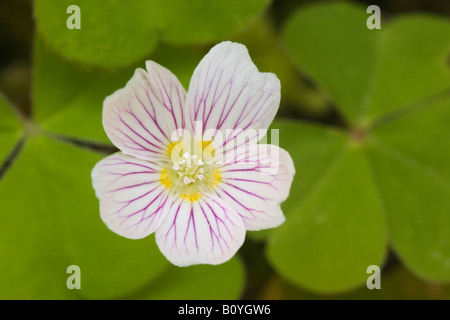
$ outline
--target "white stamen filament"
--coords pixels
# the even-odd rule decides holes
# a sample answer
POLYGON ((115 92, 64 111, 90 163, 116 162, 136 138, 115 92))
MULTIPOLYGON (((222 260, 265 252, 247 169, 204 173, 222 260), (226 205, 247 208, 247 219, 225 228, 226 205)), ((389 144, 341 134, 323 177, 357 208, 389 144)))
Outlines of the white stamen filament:
POLYGON ((188 185, 189 184, 196 182, 197 178, 200 181, 204 179, 204 169, 201 167, 204 163, 201 158, 197 160, 198 156, 196 155, 190 155, 187 151, 183 156, 182 160, 174 164, 172 168, 177 171, 178 176, 183 179, 184 184, 188 185))

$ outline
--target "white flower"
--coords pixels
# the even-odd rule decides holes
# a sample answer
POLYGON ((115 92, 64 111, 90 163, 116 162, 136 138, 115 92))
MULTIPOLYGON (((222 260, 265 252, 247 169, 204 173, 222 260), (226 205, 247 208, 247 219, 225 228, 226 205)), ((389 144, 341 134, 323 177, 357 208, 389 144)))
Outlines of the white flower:
POLYGON ((287 198, 294 173, 293 162, 288 153, 274 145, 258 144, 258 131, 269 127, 278 109, 280 100, 280 82, 274 74, 258 72, 244 45, 230 42, 222 42, 211 49, 194 71, 187 94, 177 78, 168 70, 153 61, 146 61, 147 71, 138 68, 126 86, 105 99, 103 109, 103 124, 108 137, 121 151, 100 161, 92 171, 93 186, 100 201, 101 218, 111 230, 126 238, 139 239, 155 232, 156 242, 162 253, 175 265, 184 266, 203 263, 218 264, 229 260, 243 244, 246 230, 257 230, 276 227, 286 220, 279 205, 287 198), (193 148, 185 147, 186 136, 193 136, 193 148), (237 143, 246 138, 251 142, 246 144, 237 143), (171 140, 178 131, 180 140, 171 140), (207 132, 212 130, 216 133, 207 137, 207 132), (200 123, 200 135, 197 127, 200 123), (207 150, 209 157, 204 157, 207 150))

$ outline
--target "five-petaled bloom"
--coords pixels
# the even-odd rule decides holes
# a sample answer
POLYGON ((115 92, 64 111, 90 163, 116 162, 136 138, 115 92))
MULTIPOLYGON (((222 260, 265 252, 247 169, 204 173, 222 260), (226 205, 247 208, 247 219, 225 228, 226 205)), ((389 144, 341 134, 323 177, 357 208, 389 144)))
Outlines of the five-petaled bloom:
POLYGON ((92 171, 93 186, 100 201, 100 216, 110 229, 122 236, 134 239, 143 238, 154 232, 159 249, 174 265, 183 266, 202 263, 219 264, 231 258, 244 242, 246 230, 259 230, 278 226, 286 220, 279 206, 288 196, 295 170, 290 154, 277 146, 258 142, 271 123, 278 109, 280 100, 280 82, 273 73, 260 73, 253 63, 244 44, 222 42, 211 49, 194 71, 187 94, 176 77, 168 70, 153 61, 147 61, 146 70, 138 69, 126 86, 105 99, 103 107, 103 124, 108 137, 121 151, 101 160, 92 171))

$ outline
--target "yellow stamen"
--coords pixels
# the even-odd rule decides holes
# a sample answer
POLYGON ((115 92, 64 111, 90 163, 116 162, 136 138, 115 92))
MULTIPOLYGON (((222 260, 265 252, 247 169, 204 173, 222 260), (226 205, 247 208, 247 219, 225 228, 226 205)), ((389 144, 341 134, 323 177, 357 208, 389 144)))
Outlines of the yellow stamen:
POLYGON ((202 141, 202 152, 203 158, 205 162, 211 162, 208 160, 211 160, 215 155, 215 150, 211 141, 202 141))
POLYGON ((211 186, 214 187, 222 181, 222 180, 221 176, 220 171, 219 169, 215 169, 212 178, 211 182, 211 186))
POLYGON ((195 144, 195 150, 191 151, 189 146, 185 146, 189 149, 184 151, 185 143, 182 141, 167 144, 167 153, 172 159, 174 165, 161 170, 160 181, 163 186, 170 188, 173 193, 178 195, 184 200, 192 202, 198 201, 202 196, 204 191, 208 192, 222 181, 221 173, 219 169, 215 169, 210 163, 214 163, 215 150, 211 141, 197 141, 195 144))
MULTIPOLYGON (((196 150, 202 149, 201 150, 201 152, 203 156, 204 159, 205 155, 209 157, 214 157, 215 155, 215 151, 211 141, 202 141, 196 143, 196 150)), ((173 151, 177 152, 179 155, 181 150, 182 155, 185 151, 190 152, 190 150, 182 150, 183 146, 183 141, 179 141, 174 143, 170 142, 167 148, 167 153, 170 157, 171 156, 173 151)), ((200 156, 200 152, 194 152, 200 156)))
POLYGON ((197 192, 189 194, 183 194, 179 195, 182 196, 180 197, 191 202, 194 202, 199 200, 201 196, 201 193, 197 192))
POLYGON ((179 151, 179 150, 182 145, 182 141, 178 142, 176 142, 174 143, 170 142, 168 146, 167 151, 167 152, 170 157, 174 148, 174 147, 178 146, 177 147, 175 150, 175 151, 179 151))
POLYGON ((170 188, 172 183, 172 182, 169 177, 167 170, 168 169, 162 169, 160 179, 161 184, 167 188, 170 188))

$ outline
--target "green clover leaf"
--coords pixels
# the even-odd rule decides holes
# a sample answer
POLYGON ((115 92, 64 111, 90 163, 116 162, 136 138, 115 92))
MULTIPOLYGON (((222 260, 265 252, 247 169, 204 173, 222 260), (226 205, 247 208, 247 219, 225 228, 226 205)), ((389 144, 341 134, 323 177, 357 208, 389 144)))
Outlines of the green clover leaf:
POLYGON ((46 42, 54 51, 71 60, 86 65, 111 68, 127 66, 136 61, 143 58, 155 49, 159 36, 166 42, 174 44, 191 44, 206 43, 220 40, 237 32, 253 21, 269 4, 271 0, 232 0, 228 1, 212 0, 132 0, 124 4, 117 0, 105 0, 100 3, 87 0, 63 0, 59 1, 45 0, 35 0, 35 13, 38 30, 46 42), (68 29, 66 20, 71 19, 71 11, 67 12, 67 8, 72 5, 78 6, 79 10, 80 29, 68 29))
POLYGON ((121 5, 119 0, 103 0, 100 5, 97 1, 83 0, 65 0, 61 1, 37 0, 34 7, 38 30, 43 35, 45 40, 54 50, 73 61, 96 66, 109 67, 124 66, 143 57, 154 48, 157 42, 157 33, 155 29, 153 20, 149 18, 149 12, 152 10, 149 1, 132 0, 126 5, 121 5), (67 8, 72 5, 77 5, 80 10, 80 29, 69 29, 66 24, 71 14, 67 12, 67 8))
POLYGON ((321 295, 312 293, 295 286, 279 277, 274 277, 270 280, 268 285, 262 298, 266 299, 291 300, 406 300, 448 300, 450 297, 450 286, 441 284, 431 283, 419 279, 401 265, 390 266, 388 271, 384 272, 381 278, 381 290, 369 290, 365 287, 349 292, 338 294, 321 295))
POLYGON ((173 266, 168 267, 163 275, 157 279, 138 296, 146 299, 159 300, 169 300, 174 299, 191 300, 198 299, 202 300, 223 299, 228 299, 231 297, 239 297, 242 292, 242 284, 244 280, 244 276, 243 263, 236 257, 223 264, 218 266, 198 265, 187 268, 180 268, 173 266))
POLYGON ((107 230, 97 216, 98 204, 90 189, 90 172, 92 167, 101 157, 100 155, 40 136, 28 138, 20 153, 3 178, 0 184, 0 196, 2 200, 1 251, 3 259, 0 265, 2 289, 1 294, 3 298, 15 298, 54 299, 76 297, 66 286, 66 270, 69 265, 77 265, 81 268, 82 278, 80 295, 86 298, 112 298, 139 288, 143 282, 150 281, 162 272, 166 264, 151 239, 135 242, 118 237, 107 230), (29 277, 29 281, 24 281, 23 277, 29 277))
MULTIPOLYGON (((434 281, 450 281, 450 179, 449 175, 450 151, 447 143, 439 144, 445 137, 449 128, 450 114, 450 74, 448 64, 450 45, 450 23, 438 18, 422 15, 405 16, 389 23, 383 23, 381 30, 367 30, 365 22, 368 17, 363 8, 347 3, 329 3, 309 6, 294 13, 285 26, 283 36, 287 52, 297 66, 309 75, 336 106, 348 126, 341 134, 342 142, 337 150, 329 147, 331 163, 304 146, 305 141, 317 141, 316 148, 322 148, 323 142, 317 139, 317 131, 313 135, 301 129, 302 125, 289 123, 288 126, 298 126, 296 138, 290 135, 285 123, 280 123, 280 144, 292 154, 297 170, 290 201, 283 207, 288 217, 285 225, 274 231, 269 239, 268 256, 272 264, 280 274, 293 283, 317 292, 342 292, 361 285, 367 279, 366 268, 371 264, 382 265, 389 243, 408 268, 423 278, 434 281), (316 181, 312 186, 302 167, 308 168, 308 162, 318 166, 316 181)), ((330 131, 322 128, 322 141, 330 131)))
POLYGON ((270 4, 270 0, 231 0, 227 1, 213 0, 193 0, 189 1, 179 0, 151 0, 151 11, 149 12, 158 25, 164 40, 173 44, 182 44, 201 43, 217 41, 235 33, 250 23, 270 4))
POLYGON ((0 169, 11 151, 12 152, 13 148, 18 142, 22 134, 21 133, 22 130, 20 121, 14 113, 13 109, 7 102, 4 97, 0 93, 0 169))

